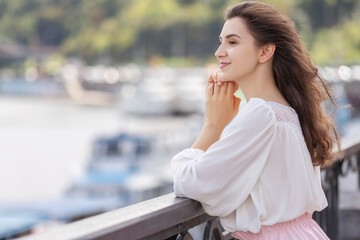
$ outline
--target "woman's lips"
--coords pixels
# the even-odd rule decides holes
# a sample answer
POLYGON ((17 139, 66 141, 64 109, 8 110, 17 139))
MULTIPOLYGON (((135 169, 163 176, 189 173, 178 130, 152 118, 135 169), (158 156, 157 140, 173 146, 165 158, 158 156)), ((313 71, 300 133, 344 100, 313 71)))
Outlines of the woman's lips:
POLYGON ((228 63, 222 62, 221 61, 220 66, 221 69, 231 64, 232 63, 228 63))

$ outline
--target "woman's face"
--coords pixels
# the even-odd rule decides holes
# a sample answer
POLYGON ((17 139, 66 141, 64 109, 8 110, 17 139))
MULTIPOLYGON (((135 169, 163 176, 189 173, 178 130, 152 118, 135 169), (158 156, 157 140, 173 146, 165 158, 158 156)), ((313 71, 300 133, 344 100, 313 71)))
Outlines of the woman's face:
POLYGON ((220 64, 220 68, 222 73, 222 81, 236 81, 241 87, 241 83, 251 75, 255 71, 258 61, 258 50, 255 44, 255 40, 248 31, 246 26, 242 19, 238 17, 234 17, 226 21, 224 25, 221 33, 219 37, 220 44, 215 54, 220 64))

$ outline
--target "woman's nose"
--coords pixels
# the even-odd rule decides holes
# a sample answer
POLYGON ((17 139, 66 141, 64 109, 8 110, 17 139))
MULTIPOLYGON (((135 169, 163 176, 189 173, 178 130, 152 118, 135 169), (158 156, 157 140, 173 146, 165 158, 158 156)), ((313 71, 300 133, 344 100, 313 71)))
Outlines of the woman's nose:
POLYGON ((221 43, 215 53, 215 56, 219 59, 221 57, 222 57, 226 56, 226 52, 222 44, 221 43))

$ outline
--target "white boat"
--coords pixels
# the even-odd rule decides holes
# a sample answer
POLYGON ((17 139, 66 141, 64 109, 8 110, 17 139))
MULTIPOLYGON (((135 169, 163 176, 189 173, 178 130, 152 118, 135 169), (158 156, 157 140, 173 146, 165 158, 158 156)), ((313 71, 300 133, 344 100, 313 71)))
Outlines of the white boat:
POLYGON ((206 79, 205 70, 201 68, 197 69, 175 69, 161 68, 159 69, 145 69, 143 75, 143 79, 136 83, 130 84, 126 84, 122 87, 120 92, 119 107, 120 111, 133 114, 142 115, 169 115, 178 113, 182 114, 197 113, 204 113, 205 95, 205 87, 206 79))

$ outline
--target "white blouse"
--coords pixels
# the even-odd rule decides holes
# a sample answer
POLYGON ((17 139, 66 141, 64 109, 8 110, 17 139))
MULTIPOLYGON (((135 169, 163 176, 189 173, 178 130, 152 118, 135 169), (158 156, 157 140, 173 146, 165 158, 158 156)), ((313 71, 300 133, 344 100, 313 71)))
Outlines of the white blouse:
POLYGON ((313 167, 310 155, 307 148, 295 110, 284 105, 273 102, 267 102, 259 98, 251 98, 249 102, 241 108, 239 112, 225 128, 219 140, 209 147, 207 151, 192 148, 186 149, 174 156, 171 161, 174 183, 174 191, 176 196, 194 199, 201 203, 206 213, 213 216, 218 216, 224 229, 229 232, 244 231, 259 232, 261 225, 269 225, 290 220, 298 217, 306 212, 312 213, 324 209, 327 205, 327 201, 321 186, 320 173, 320 167, 313 167))

